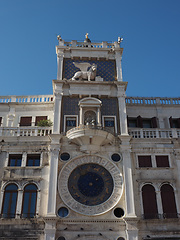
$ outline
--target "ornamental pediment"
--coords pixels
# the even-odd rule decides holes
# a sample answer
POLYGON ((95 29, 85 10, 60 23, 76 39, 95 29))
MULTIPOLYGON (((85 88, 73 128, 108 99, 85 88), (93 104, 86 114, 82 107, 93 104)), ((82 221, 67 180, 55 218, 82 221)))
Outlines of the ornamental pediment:
POLYGON ((100 106, 102 103, 99 99, 90 97, 86 97, 88 98, 83 98, 83 99, 79 101, 79 105, 84 106, 88 105, 86 106, 93 106, 91 105, 96 106, 100 106))

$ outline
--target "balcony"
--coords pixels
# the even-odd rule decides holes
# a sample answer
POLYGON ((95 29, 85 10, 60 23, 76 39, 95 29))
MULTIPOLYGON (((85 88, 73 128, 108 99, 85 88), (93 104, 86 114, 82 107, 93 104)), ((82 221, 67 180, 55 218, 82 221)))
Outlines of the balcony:
POLYGON ((52 132, 52 128, 50 127, 0 127, 0 137, 18 137, 20 136, 24 137, 41 136, 39 137, 50 135, 52 132))
POLYGON ((170 129, 166 129, 150 128, 149 129, 145 128, 146 129, 138 128, 129 128, 128 132, 130 133, 128 134, 134 138, 145 138, 143 139, 150 138, 166 138, 164 139, 171 138, 180 138, 180 129, 176 129, 174 128, 170 129))
POLYGON ((96 126, 87 125, 83 125, 78 127, 73 128, 68 131, 67 130, 66 137, 72 142, 80 146, 82 150, 86 150, 87 148, 95 151, 101 146, 103 146, 111 143, 114 139, 114 135, 111 133, 105 128, 100 127, 96 126))

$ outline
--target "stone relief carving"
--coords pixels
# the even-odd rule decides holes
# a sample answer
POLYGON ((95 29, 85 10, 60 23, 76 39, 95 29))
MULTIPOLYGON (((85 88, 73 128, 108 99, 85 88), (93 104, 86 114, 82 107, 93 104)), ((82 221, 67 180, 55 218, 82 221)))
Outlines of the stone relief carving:
POLYGON ((72 80, 89 80, 87 81, 95 80, 97 68, 97 65, 96 64, 92 64, 92 65, 89 63, 85 62, 81 63, 77 63, 73 62, 73 63, 76 67, 80 69, 80 71, 77 71, 72 78, 72 80), (89 66, 90 68, 88 71, 89 66))

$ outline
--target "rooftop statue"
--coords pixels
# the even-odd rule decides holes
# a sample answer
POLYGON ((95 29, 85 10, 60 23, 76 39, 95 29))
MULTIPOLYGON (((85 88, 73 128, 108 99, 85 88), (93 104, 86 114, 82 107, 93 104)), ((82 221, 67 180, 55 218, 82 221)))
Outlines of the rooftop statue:
POLYGON ((77 63, 73 62, 74 65, 82 71, 77 71, 72 78, 72 80, 89 80, 87 81, 95 80, 97 68, 97 65, 96 64, 92 64, 92 65, 89 63, 85 62, 81 63, 77 63), (89 66, 90 68, 88 71, 89 66))

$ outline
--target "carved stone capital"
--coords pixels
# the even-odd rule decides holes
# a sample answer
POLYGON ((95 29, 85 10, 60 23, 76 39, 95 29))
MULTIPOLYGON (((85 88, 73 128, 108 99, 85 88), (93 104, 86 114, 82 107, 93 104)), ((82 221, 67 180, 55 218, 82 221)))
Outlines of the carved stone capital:
POLYGON ((60 98, 58 99, 62 98, 63 94, 62 92, 56 92, 54 93, 55 97, 56 98, 60 98))
POLYGON ((15 114, 9 114, 8 116, 8 120, 14 120, 15 116, 15 114))
POLYGON ((64 57, 64 51, 60 51, 57 53, 57 57, 60 59, 63 59, 64 57))

